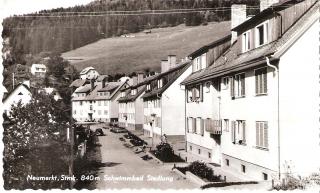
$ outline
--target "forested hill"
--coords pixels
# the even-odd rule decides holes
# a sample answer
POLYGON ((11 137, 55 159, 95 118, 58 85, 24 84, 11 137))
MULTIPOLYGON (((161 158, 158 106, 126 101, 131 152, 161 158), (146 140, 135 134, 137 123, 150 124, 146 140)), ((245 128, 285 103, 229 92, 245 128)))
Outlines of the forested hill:
POLYGON ((9 63, 24 63, 24 54, 30 54, 34 55, 43 52, 56 52, 60 53, 75 49, 103 38, 122 35, 128 33, 133 33, 152 28, 175 26, 185 23, 188 26, 194 26, 202 24, 212 21, 224 21, 230 19, 230 7, 232 3, 244 3, 251 6, 257 6, 260 0, 158 0, 98 0, 86 5, 48 10, 43 10, 36 13, 6 18, 3 22, 3 38, 9 37, 11 49, 11 53, 13 58, 9 63))

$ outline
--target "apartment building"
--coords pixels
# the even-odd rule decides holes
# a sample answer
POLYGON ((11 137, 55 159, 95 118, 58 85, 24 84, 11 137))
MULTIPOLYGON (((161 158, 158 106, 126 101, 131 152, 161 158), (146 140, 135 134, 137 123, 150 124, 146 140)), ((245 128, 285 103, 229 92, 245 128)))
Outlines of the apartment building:
POLYGON ((187 76, 191 74, 191 63, 187 60, 180 63, 176 63, 176 56, 172 55, 168 55, 168 60, 163 60, 161 63, 161 73, 147 78, 137 86, 146 85, 146 89, 145 93, 142 97, 144 102, 144 123, 143 127, 145 136, 152 138, 152 146, 155 146, 161 142, 161 138, 165 135, 167 136, 167 142, 171 143, 175 148, 180 146, 184 147, 185 125, 185 93, 184 88, 179 85, 187 76))
POLYGON ((137 130, 142 131, 144 118, 143 111, 143 102, 142 95, 145 93, 146 87, 145 85, 137 85, 142 82, 144 74, 142 73, 138 73, 138 75, 133 77, 132 79, 133 85, 129 87, 125 88, 121 90, 120 98, 118 99, 119 107, 119 126, 125 128, 130 131, 135 131, 137 130))
POLYGON ((261 13, 251 18, 246 18, 245 5, 235 5, 232 9, 232 35, 231 40, 232 46, 228 49, 216 60, 203 69, 195 71, 182 82, 186 87, 186 110, 187 150, 191 155, 198 154, 198 159, 220 164, 223 169, 234 173, 246 179, 267 180, 282 178, 289 170, 294 175, 305 176, 313 172, 319 171, 320 161, 317 156, 320 152, 318 141, 319 127, 317 112, 319 88, 318 73, 318 46, 314 42, 318 41, 319 26, 317 22, 319 18, 319 2, 315 0, 309 0, 295 1, 290 0, 278 2, 272 1, 273 4, 266 4, 270 1, 262 1, 261 13), (239 22, 239 18, 244 20, 239 22))

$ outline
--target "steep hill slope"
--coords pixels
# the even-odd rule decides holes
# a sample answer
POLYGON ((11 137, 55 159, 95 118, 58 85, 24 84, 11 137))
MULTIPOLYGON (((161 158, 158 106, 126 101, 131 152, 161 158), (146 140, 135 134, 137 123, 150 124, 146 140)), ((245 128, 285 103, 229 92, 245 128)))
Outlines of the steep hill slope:
POLYGON ((100 40, 96 42, 62 54, 64 58, 69 60, 78 70, 80 70, 88 66, 92 66, 97 69, 100 73, 112 74, 119 73, 130 73, 138 70, 142 70, 148 68, 152 70, 160 70, 160 60, 165 59, 168 54, 176 54, 178 59, 184 58, 198 48, 227 35, 230 33, 230 22, 222 22, 218 23, 212 22, 205 26, 187 27, 184 25, 180 25, 175 27, 151 29, 151 33, 146 34, 141 32, 140 33, 130 34, 129 37, 114 37, 100 40))

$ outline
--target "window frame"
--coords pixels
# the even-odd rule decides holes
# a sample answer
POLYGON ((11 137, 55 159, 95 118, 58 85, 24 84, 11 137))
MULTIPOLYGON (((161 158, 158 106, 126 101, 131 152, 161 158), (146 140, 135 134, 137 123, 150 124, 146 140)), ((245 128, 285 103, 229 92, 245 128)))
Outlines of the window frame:
POLYGON ((230 89, 233 89, 233 95, 235 95, 231 97, 236 98, 244 98, 246 95, 246 83, 245 78, 246 80, 246 73, 244 72, 240 72, 242 73, 238 73, 234 75, 232 80, 233 82, 233 88, 230 89), (241 83, 241 75, 245 76, 243 78, 243 83, 241 83), (236 78, 239 77, 239 79, 236 78))
POLYGON ((252 44, 251 39, 252 34, 251 30, 249 30, 245 32, 242 35, 242 51, 243 53, 248 51, 252 49, 251 46, 251 42, 252 44))
POLYGON ((256 142, 255 144, 256 148, 264 150, 268 150, 269 146, 269 128, 268 121, 257 121, 255 122, 256 126, 256 142), (263 128, 261 128, 261 123, 263 126, 263 128), (257 126, 259 123, 259 129, 257 126), (265 126, 266 124, 266 128, 265 126), (262 132, 261 131, 262 129, 262 132), (262 137, 261 135, 262 134, 262 137))
POLYGON ((255 48, 257 48, 266 44, 269 42, 269 21, 265 21, 255 27, 254 29, 255 33, 255 48), (263 43, 260 42, 260 38, 261 36, 259 28, 261 29, 262 26, 263 32, 263 43))
POLYGON ((255 81, 255 96, 261 96, 268 95, 268 68, 266 67, 262 67, 254 69, 255 81), (262 73, 260 79, 258 77, 260 74, 257 74, 257 72, 261 71, 263 70, 267 71, 264 73, 266 74, 262 73), (260 86, 260 84, 259 79, 260 81, 262 80, 262 84, 261 82, 262 87, 263 88, 258 87, 260 86), (265 75, 265 80, 264 78, 265 75), (258 86, 257 84, 258 82, 258 86), (267 82, 264 82, 265 81, 267 82))

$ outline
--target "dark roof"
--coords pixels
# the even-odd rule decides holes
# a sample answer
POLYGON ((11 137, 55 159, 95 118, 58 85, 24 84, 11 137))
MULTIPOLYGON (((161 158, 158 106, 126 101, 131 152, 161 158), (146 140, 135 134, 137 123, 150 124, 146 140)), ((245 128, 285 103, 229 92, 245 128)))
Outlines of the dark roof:
POLYGON ((145 93, 142 97, 145 98, 153 97, 164 92, 176 79, 190 67, 191 63, 191 61, 187 61, 179 65, 178 67, 171 69, 168 71, 157 75, 150 80, 148 80, 148 83, 152 81, 163 77, 166 75, 171 74, 169 73, 174 73, 178 71, 178 73, 173 77, 164 85, 160 88, 159 89, 155 89, 145 93))
MULTIPOLYGON (((282 37, 270 43, 251 50, 240 54, 238 52, 240 42, 237 42, 221 56, 218 59, 214 64, 205 69, 193 73, 184 80, 181 84, 185 85, 194 83, 213 78, 225 75, 241 70, 260 65, 265 63, 265 57, 269 56, 273 54, 287 42, 308 20, 319 8, 319 3, 317 3, 301 17, 297 21, 295 24, 284 33, 282 37)), ((278 60, 278 58, 272 58, 271 61, 278 60)))
POLYGON ((237 26, 232 29, 232 31, 238 31, 260 21, 267 17, 269 17, 272 13, 280 11, 286 9, 291 6, 295 4, 299 3, 306 0, 283 0, 278 3, 276 3, 265 9, 261 12, 253 17, 249 19, 237 26))
POLYGON ((208 50, 213 48, 221 44, 231 40, 231 34, 228 35, 218 40, 214 41, 213 42, 202 47, 192 53, 187 57, 189 57, 193 59, 196 57, 197 57, 203 54, 204 52, 205 54, 208 50))
POLYGON ((16 85, 14 89, 13 89, 8 93, 6 95, 3 99, 2 101, 5 102, 18 87, 21 86, 25 87, 30 93, 32 93, 29 87, 26 85, 22 83, 20 83, 16 85))
POLYGON ((78 87, 83 86, 86 82, 88 80, 84 79, 77 79, 75 80, 71 83, 69 87, 78 87))
POLYGON ((120 102, 130 102, 134 101, 146 90, 146 86, 144 85, 141 86, 137 88, 133 87, 129 87, 127 88, 125 97, 122 97, 117 100, 120 102), (131 90, 133 89, 137 89, 137 94, 135 95, 131 95, 131 90))

